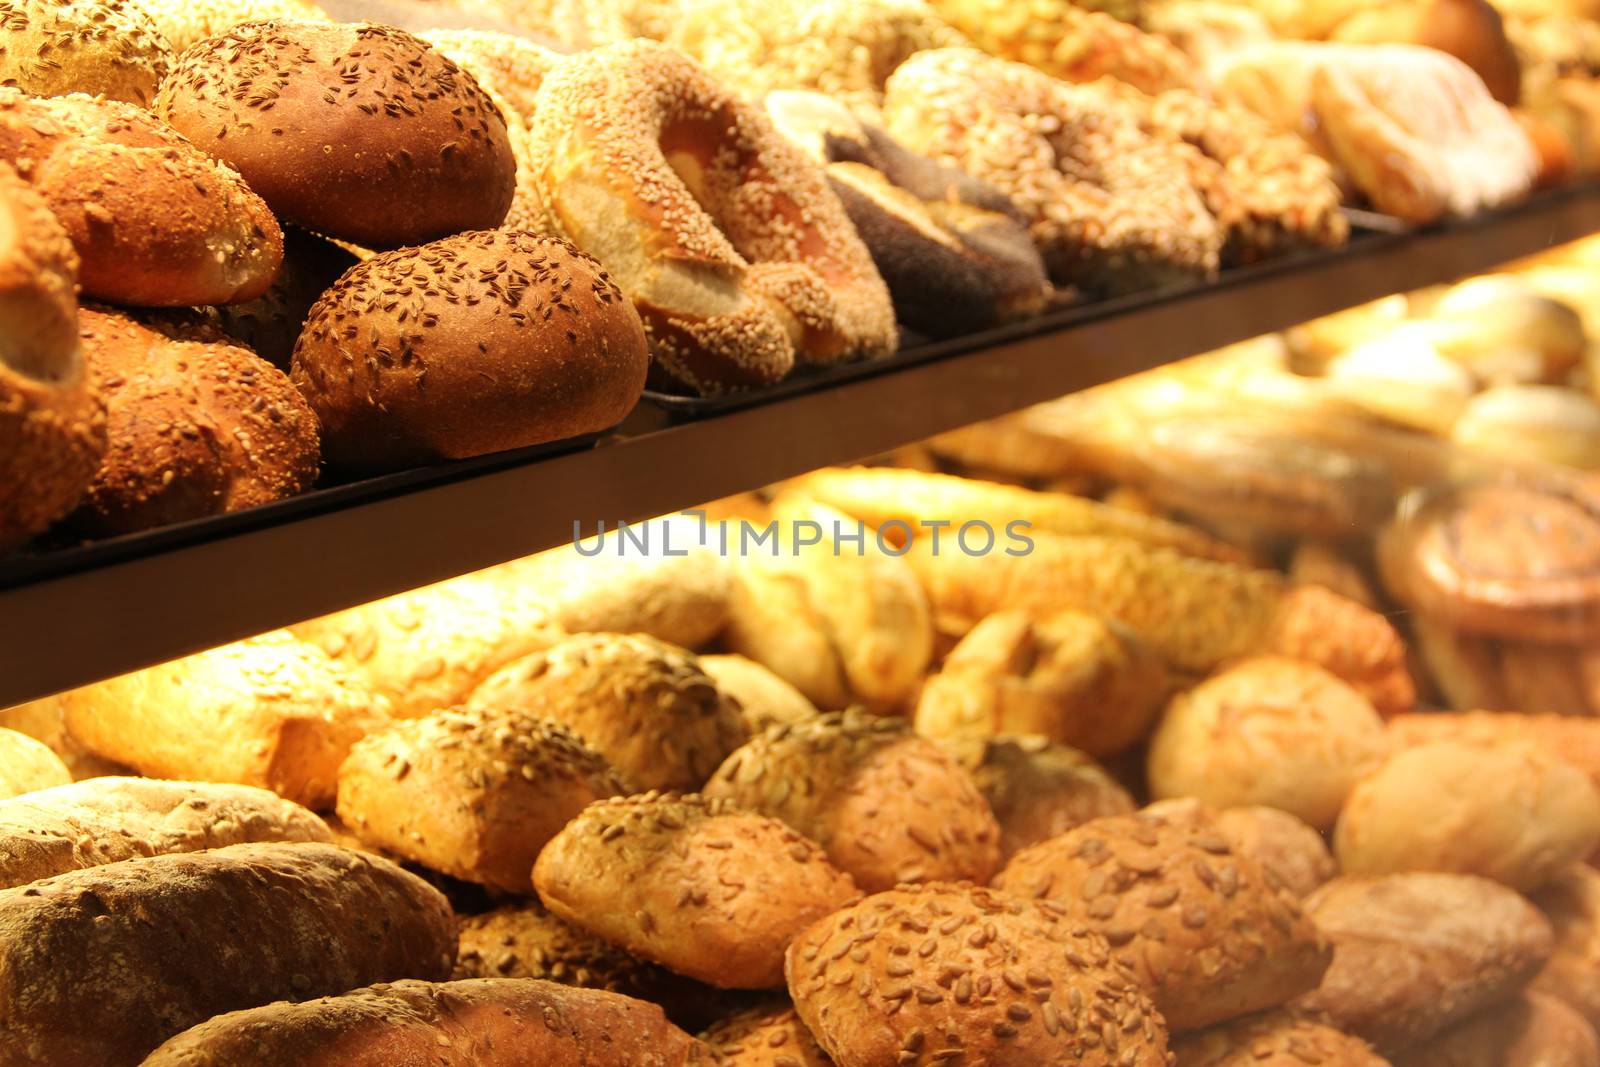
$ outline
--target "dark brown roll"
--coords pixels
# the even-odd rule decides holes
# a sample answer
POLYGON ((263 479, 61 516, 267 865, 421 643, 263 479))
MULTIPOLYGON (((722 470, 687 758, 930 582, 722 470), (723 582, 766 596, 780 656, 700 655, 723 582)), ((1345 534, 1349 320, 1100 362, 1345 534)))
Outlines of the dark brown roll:
POLYGON ((376 256, 349 271, 315 306, 293 354, 293 378, 321 419, 326 457, 331 465, 360 470, 390 469, 538 444, 606 429, 628 414, 642 391, 650 360, 640 317, 597 262, 560 239, 519 231, 481 231, 376 256))
POLYGON ((154 103, 156 113, 205 150, 237 167, 251 185, 284 219, 370 248, 392 248, 501 224, 514 197, 516 166, 504 118, 475 80, 442 53, 402 30, 381 26, 269 21, 246 24, 193 46, 181 56, 154 103))
POLYGON ((360 260, 345 248, 329 240, 295 227, 284 230, 284 261, 278 277, 262 296, 249 302, 201 309, 206 318, 224 333, 236 339, 281 370, 289 370, 293 349, 312 307, 328 288, 360 260))
POLYGON ((320 464, 316 418, 284 374, 247 349, 206 328, 85 308, 79 313, 84 351, 107 401, 109 445, 101 466, 71 522, 76 530, 95 536, 109 536, 260 505, 300 493, 313 484, 320 464))

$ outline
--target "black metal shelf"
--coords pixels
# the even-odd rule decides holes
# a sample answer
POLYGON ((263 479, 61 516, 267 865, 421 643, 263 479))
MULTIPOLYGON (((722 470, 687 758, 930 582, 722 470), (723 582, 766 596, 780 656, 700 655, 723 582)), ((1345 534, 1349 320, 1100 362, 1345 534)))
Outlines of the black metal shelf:
POLYGON ((821 382, 794 381, 714 416, 691 419, 644 403, 618 432, 601 441, 504 454, 317 491, 276 505, 81 547, 20 555, 0 561, 0 707, 529 554, 570 539, 576 522, 634 520, 679 509, 833 463, 844 462, 1399 291, 1440 283, 1600 230, 1600 186, 1549 193, 1505 212, 1409 234, 1365 235, 1344 250, 1236 271, 1213 284, 1083 306, 989 333, 917 348, 821 382))

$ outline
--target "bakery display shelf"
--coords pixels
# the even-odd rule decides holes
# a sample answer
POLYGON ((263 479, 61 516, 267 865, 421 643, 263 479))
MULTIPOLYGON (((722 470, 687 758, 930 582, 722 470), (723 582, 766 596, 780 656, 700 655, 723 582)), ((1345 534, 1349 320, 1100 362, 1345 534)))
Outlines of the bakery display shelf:
POLYGON ((1600 230, 1600 185, 1551 192, 1500 213, 1408 234, 1366 234, 1345 250, 1237 271, 1215 284, 1082 306, 990 333, 919 347, 887 360, 851 368, 826 385, 802 380, 741 401, 736 408, 693 420, 646 403, 603 440, 503 454, 315 491, 273 506, 88 545, 25 553, 0 561, 0 707, 519 557, 570 540, 575 529, 662 514, 826 465, 855 459, 1380 297, 1446 281, 1600 230))

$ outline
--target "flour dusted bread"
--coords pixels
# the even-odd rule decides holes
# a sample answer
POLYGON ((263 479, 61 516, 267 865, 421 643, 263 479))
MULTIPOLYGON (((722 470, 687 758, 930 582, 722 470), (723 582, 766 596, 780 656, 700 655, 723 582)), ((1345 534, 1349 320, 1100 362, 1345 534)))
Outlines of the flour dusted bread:
POLYGON ((321 996, 381 980, 447 977, 455 954, 454 921, 445 898, 424 882, 381 859, 323 844, 241 844, 205 852, 147 857, 69 873, 0 893, 0 1001, 6 1004, 7 1039, 0 1063, 46 1067, 133 1067, 165 1039, 214 1015, 282 999, 321 996), (70 974, 62 969, 62 959, 75 961, 70 974))
POLYGON ((172 62, 173 48, 141 0, 7 0, 0 4, 0 23, 6 30, 0 50, 0 85, 14 86, 34 96, 57 96, 80 92, 148 107, 172 62))
POLYGON ((387 718, 386 701, 320 651, 279 630, 247 640, 68 692, 61 697, 66 727, 72 736, 91 751, 148 775, 260 786, 314 809, 332 806, 337 770, 355 740, 387 718))
POLYGON ((44 744, 25 734, 9 729, 0 729, 0 799, 67 784, 71 781, 70 771, 58 756, 44 744))
POLYGON ((533 863, 545 843, 591 802, 627 791, 606 761, 566 728, 514 707, 445 710, 421 718, 397 721, 373 732, 356 744, 340 769, 337 807, 340 819, 362 839, 454 877, 515 893, 528 892, 533 863))
POLYGON ((301 1003, 280 1003, 220 1016, 173 1038, 144 1061, 145 1067, 320 1067, 337 1062, 342 1067, 394 1067, 399 1064, 425 1063, 432 1067, 521 1067, 529 1063, 582 1063, 588 1067, 709 1067, 710 1061, 700 1044, 666 1021, 657 1007, 610 993, 564 987, 547 982, 510 979, 480 979, 441 983, 401 981, 301 1003))
POLYGON ((852 879, 829 862, 821 848, 778 820, 746 811, 729 802, 701 796, 651 793, 592 804, 545 847, 534 870, 534 882, 543 903, 558 915, 671 970, 722 988, 770 989, 783 983, 783 955, 791 940, 808 925, 859 896, 852 879))
POLYGON ((126 777, 102 777, 49 788, 0 803, 0 887, 10 888, 71 871, 154 855, 194 852, 246 843, 284 841, 331 842, 329 827, 312 812, 265 789, 248 786, 126 777))

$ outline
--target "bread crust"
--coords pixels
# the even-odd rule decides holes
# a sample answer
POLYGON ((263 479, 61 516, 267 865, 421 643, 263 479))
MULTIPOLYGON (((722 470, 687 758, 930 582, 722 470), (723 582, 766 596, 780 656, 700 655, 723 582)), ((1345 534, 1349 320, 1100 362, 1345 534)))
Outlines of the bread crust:
POLYGON ((1177 1067, 1304 1067, 1309 1064, 1331 1067, 1389 1067, 1388 1063, 1360 1039, 1313 1019, 1278 1009, 1180 1036, 1172 1045, 1177 1067))
POLYGON ((1552 756, 1566 761, 1582 770, 1600 788, 1600 723, 1590 718, 1549 714, 1500 713, 1483 711, 1472 711, 1461 714, 1411 714, 1397 717, 1389 722, 1388 732, 1396 747, 1414 747, 1439 741, 1463 741, 1492 747, 1524 741, 1537 744, 1552 756))
POLYGON ((0 997, 6 1005, 7 1040, 0 1052, 5 1067, 133 1067, 166 1038, 215 1015, 288 997, 305 998, 402 977, 446 978, 455 954, 454 919, 442 894, 384 860, 323 844, 239 844, 205 852, 141 858, 70 873, 0 893, 0 997))
POLYGON ((700 656, 700 665, 722 693, 739 704, 751 737, 775 725, 795 723, 818 714, 818 709, 794 686, 762 664, 737 654, 700 656))
POLYGON ((61 759, 44 744, 25 734, 9 729, 0 729, 0 799, 8 798, 66 784, 72 780, 70 772, 61 759))
POLYGON ((1554 996, 1528 989, 1503 1005, 1484 1012, 1436 1036, 1426 1044, 1395 1057, 1395 1067, 1593 1067, 1600 1062, 1600 1043, 1593 1026, 1572 1008, 1554 996))
POLYGON ((859 896, 850 876, 835 868, 817 845, 775 819, 742 810, 730 802, 701 796, 651 793, 592 804, 545 847, 534 869, 534 885, 550 911, 640 956, 719 988, 766 989, 783 985, 783 952, 801 929, 859 896))
POLYGON ((173 62, 173 49, 140 0, 0 0, 0 23, 5 29, 4 47, 0 47, 0 85, 13 86, 34 96, 45 97, 82 93, 147 107, 173 62))
POLYGON ((727 1067, 834 1067, 833 1063, 822 1050, 790 1004, 780 1003, 776 1005, 751 1008, 716 1023, 703 1034, 702 1038, 719 1062, 727 1067))

